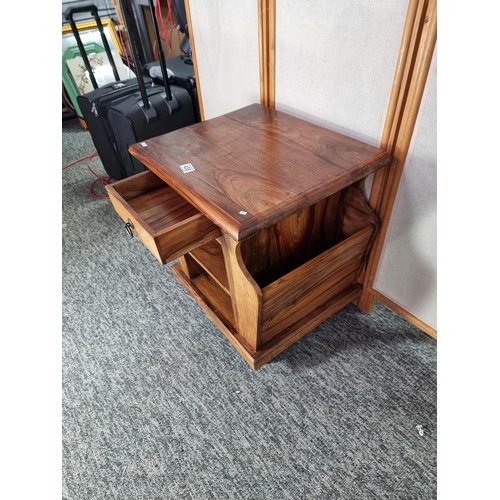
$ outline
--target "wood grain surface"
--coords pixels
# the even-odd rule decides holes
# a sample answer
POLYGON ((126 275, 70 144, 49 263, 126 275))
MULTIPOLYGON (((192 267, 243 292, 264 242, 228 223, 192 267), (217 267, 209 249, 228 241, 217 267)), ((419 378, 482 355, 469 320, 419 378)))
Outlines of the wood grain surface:
POLYGON ((254 104, 225 115, 135 144, 129 150, 150 170, 108 189, 115 207, 125 221, 131 215, 137 231, 145 232, 144 242, 157 251, 160 262, 179 256, 179 262, 171 270, 253 369, 261 366, 361 294, 360 275, 379 223, 363 194, 360 183, 366 176, 391 162, 391 156, 386 152, 343 135, 267 107, 254 104))
POLYGON ((130 225, 130 229, 162 264, 172 261, 198 246, 211 241, 220 235, 220 229, 192 206, 169 186, 156 177, 153 173, 148 171, 120 180, 105 187, 115 210, 122 220, 130 225))
POLYGON ((219 285, 227 294, 230 294, 228 278, 227 275, 221 246, 216 239, 191 251, 190 255, 219 285))
POLYGON ((260 228, 267 227, 363 178, 391 161, 390 155, 382 150, 276 110, 254 104, 228 114, 168 133, 132 146, 129 151, 159 177, 170 185, 195 207, 235 240, 241 240, 255 234, 260 228), (180 166, 191 162, 195 170, 184 174, 180 166))

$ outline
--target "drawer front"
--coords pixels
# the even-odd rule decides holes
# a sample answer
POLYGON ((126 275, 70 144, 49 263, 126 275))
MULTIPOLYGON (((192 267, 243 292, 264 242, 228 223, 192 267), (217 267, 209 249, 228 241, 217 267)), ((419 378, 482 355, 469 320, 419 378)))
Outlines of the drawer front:
POLYGON ((211 241, 221 235, 219 228, 191 205, 174 190, 151 172, 146 171, 106 186, 110 199, 115 210, 124 222, 126 228, 131 236, 136 235, 140 240, 162 264, 171 261, 201 245, 211 241))

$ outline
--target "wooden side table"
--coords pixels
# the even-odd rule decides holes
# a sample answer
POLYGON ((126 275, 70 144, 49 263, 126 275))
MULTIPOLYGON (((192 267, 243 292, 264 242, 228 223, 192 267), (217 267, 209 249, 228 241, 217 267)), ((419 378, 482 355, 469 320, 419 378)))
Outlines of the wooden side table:
POLYGON ((390 164, 391 158, 387 152, 281 112, 255 104, 216 118, 163 135, 132 146, 130 152, 147 166, 147 171, 107 186, 113 205, 131 233, 136 234, 162 264, 178 258, 172 269, 174 274, 253 369, 259 368, 335 313, 358 298, 361 292, 360 277, 378 226, 377 218, 364 198, 359 182, 377 169, 390 164))

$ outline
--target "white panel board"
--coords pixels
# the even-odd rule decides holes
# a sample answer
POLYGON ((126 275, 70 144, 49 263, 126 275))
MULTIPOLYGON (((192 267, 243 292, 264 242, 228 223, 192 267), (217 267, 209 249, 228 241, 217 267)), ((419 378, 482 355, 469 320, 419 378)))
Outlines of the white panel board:
POLYGON ((378 146, 380 141, 408 4, 408 0, 342 0, 338 1, 324 0, 305 1, 293 0, 276 0, 276 47, 276 92, 277 108, 303 118, 378 146))
POLYGON ((436 53, 434 53, 412 140, 399 187, 382 255, 374 285, 375 289, 433 328, 437 328, 437 219, 436 215, 437 199, 437 119, 436 100, 437 96, 436 67, 436 53))
POLYGON ((259 54, 257 4, 257 0, 189 0, 199 76, 199 84, 201 89, 205 119, 212 118, 255 102, 260 102, 259 54))

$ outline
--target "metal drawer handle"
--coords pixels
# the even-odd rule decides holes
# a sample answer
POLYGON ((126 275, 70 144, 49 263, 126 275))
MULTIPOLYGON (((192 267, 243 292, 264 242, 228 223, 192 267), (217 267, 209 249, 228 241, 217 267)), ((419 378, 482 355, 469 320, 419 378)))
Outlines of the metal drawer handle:
POLYGON ((125 227, 127 231, 131 238, 133 238, 133 233, 132 228, 133 230, 134 226, 131 220, 129 218, 126 224, 125 222, 125 227))

